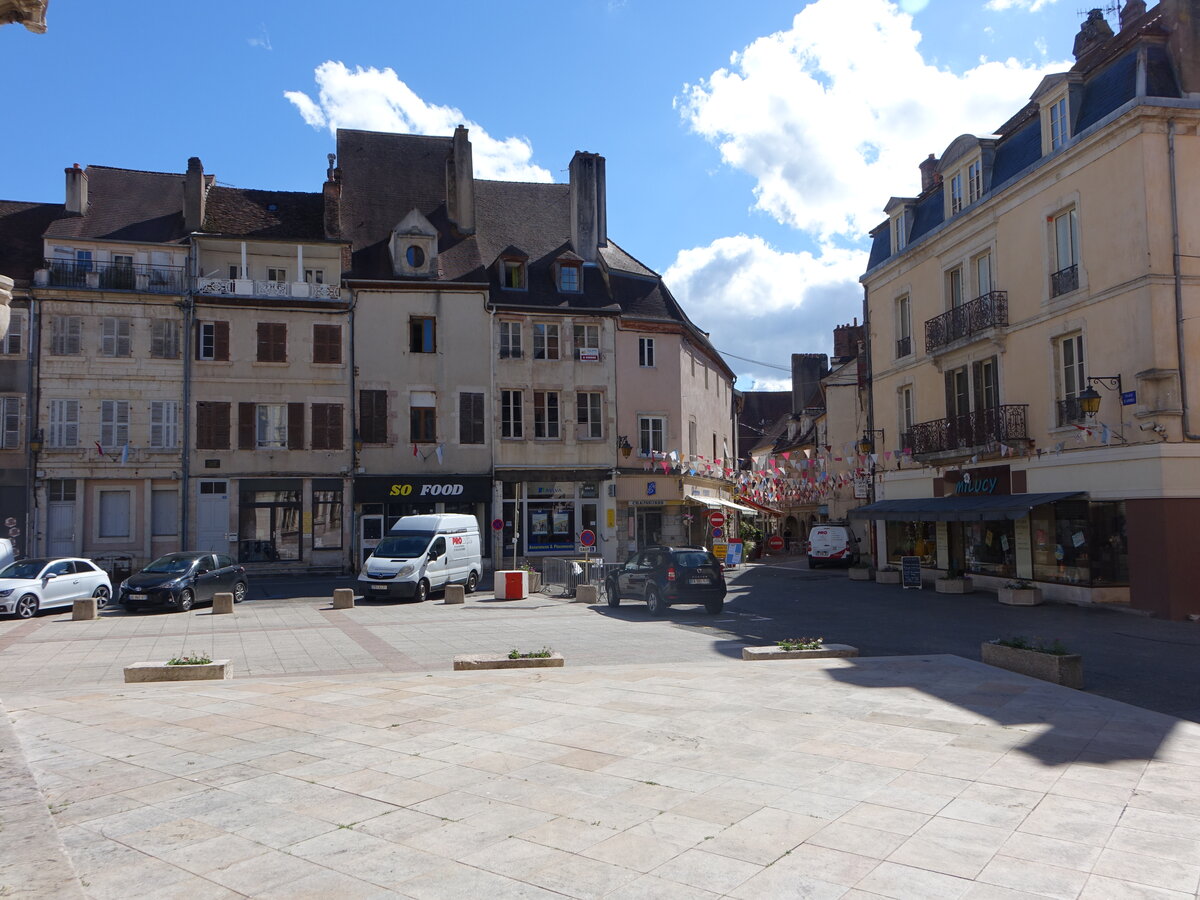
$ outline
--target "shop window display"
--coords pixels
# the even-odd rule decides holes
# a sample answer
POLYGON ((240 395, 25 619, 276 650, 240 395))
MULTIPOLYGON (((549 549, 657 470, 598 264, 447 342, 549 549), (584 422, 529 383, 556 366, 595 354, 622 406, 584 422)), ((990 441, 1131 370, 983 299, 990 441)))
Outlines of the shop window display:
POLYGON ((1068 500, 1036 508, 1031 516, 1034 580, 1081 585, 1115 585, 1128 583, 1128 563, 1124 504, 1119 502, 1090 503, 1085 500, 1068 500))
POLYGON ((968 573, 1006 577, 1016 577, 1015 523, 1010 520, 956 523, 962 528, 963 546, 965 553, 965 568, 968 573))
POLYGON ((920 556, 922 567, 931 568, 936 567, 937 542, 936 537, 936 522, 900 522, 890 521, 886 523, 887 533, 887 544, 890 561, 898 564, 902 556, 920 556))

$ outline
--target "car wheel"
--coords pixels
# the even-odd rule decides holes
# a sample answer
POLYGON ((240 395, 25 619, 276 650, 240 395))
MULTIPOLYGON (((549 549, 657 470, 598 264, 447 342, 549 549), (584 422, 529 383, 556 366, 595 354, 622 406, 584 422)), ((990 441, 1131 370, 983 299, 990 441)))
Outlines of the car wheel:
POLYGON ((247 590, 247 585, 243 582, 236 582, 233 588, 233 595, 234 603, 240 603, 246 598, 247 590))
POLYGON ((430 587, 428 581, 422 578, 417 584, 414 595, 414 599, 418 602, 423 602, 428 599, 430 587))
POLYGON ((180 595, 178 603, 178 609, 183 612, 188 612, 193 608, 195 601, 195 595, 191 589, 184 589, 180 595))
POLYGON ((707 613, 715 615, 722 612, 724 604, 724 597, 717 597, 719 598, 710 599, 705 601, 705 608, 707 613))
POLYGON ((808 565, 809 569, 815 569, 817 566, 817 561, 811 555, 807 557, 808 565))
POLYGON ((18 599, 14 611, 17 617, 25 619, 31 618, 35 616, 39 609, 39 600, 34 594, 26 594, 18 599))
POLYGON ((606 587, 606 595, 608 607, 619 607, 621 599, 616 579, 611 579, 606 587))
POLYGON ((646 601, 649 612, 653 616, 663 616, 666 612, 667 606, 662 599, 656 589, 652 587, 646 590, 646 601))
POLYGON ((475 592, 478 586, 478 576, 475 571, 471 571, 465 585, 465 593, 470 594, 475 592))
POLYGON ((110 591, 108 587, 101 585, 96 588, 92 596, 96 601, 97 609, 102 610, 106 608, 110 599, 110 591))

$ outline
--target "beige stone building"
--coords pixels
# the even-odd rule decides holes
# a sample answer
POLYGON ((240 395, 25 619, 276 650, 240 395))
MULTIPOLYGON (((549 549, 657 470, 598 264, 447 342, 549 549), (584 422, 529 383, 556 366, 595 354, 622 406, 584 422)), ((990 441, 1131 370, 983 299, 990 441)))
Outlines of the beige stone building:
POLYGON ((902 460, 879 471, 870 515, 884 556, 919 555, 929 576, 962 568, 988 587, 1019 578, 1036 582, 1047 596, 1075 602, 1121 602, 1174 619, 1200 612, 1194 577, 1200 497, 1200 436, 1195 403, 1200 394, 1200 266, 1200 180, 1200 2, 1165 0, 1149 10, 1138 1, 1124 3, 1116 33, 1093 11, 1075 42, 1076 65, 1038 85, 1029 103, 990 136, 963 135, 921 165, 920 194, 890 199, 863 281, 870 329, 873 422, 902 460))

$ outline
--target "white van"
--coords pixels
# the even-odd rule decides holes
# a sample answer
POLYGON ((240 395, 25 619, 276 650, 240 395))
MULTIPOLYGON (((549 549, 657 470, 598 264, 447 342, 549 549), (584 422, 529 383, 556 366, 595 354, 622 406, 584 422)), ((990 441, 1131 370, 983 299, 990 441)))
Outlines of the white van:
POLYGON ((474 592, 479 582, 482 570, 478 524, 473 516, 461 514, 432 514, 402 517, 392 528, 389 536, 380 541, 362 567, 357 581, 363 597, 413 598, 423 602, 433 590, 442 590, 448 584, 463 584, 467 593, 474 592))
POLYGON ((859 540, 846 524, 820 523, 813 526, 809 532, 807 557, 809 568, 816 568, 819 564, 836 562, 854 565, 859 561, 859 540))

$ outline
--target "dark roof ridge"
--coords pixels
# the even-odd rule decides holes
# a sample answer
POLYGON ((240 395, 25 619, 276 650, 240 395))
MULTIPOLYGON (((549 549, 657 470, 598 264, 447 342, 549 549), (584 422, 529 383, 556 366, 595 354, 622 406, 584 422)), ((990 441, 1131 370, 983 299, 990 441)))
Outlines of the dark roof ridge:
POLYGON ((101 169, 109 171, 130 173, 135 174, 155 175, 169 177, 184 177, 185 173, 179 172, 162 172, 147 170, 133 169, 122 167, 93 164, 89 163, 84 169, 101 169))
POLYGON ((276 194, 291 194, 309 196, 323 196, 323 191, 298 191, 278 189, 252 188, 245 188, 219 183, 212 184, 211 190, 227 190, 245 193, 276 194))
MULTIPOLYGON (((653 277, 661 279, 662 275, 652 268, 630 253, 609 237, 608 244, 616 247, 619 251, 633 260, 648 271, 653 273, 653 277)), ((638 273, 631 273, 624 270, 618 270, 625 274, 637 277, 650 277, 648 276, 639 276, 638 273)))
POLYGON ((386 131, 363 129, 342 128, 340 127, 336 129, 336 133, 351 133, 391 137, 399 137, 432 141, 449 142, 453 140, 453 135, 427 135, 408 132, 386 131))
POLYGON ((514 180, 492 179, 475 178, 474 180, 477 185, 481 183, 489 184, 510 185, 523 185, 545 187, 552 187, 569 188, 569 183, 553 181, 549 182, 541 181, 524 181, 514 180))

